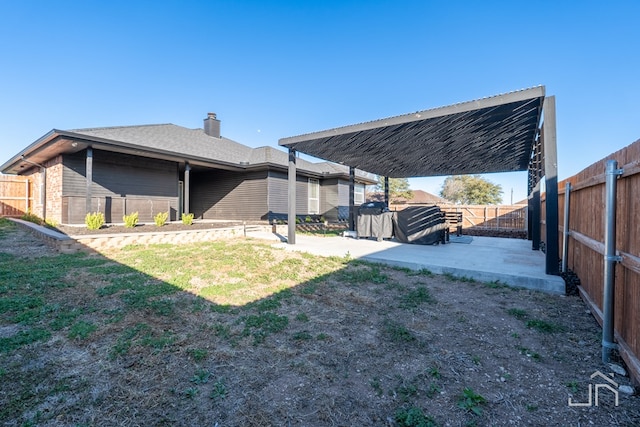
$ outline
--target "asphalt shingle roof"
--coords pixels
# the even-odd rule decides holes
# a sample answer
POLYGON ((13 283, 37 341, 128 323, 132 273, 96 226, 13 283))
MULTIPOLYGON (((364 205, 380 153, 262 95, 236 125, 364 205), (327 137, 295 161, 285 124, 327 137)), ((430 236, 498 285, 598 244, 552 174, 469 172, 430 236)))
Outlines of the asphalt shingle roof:
MULTIPOLYGON (((67 131, 76 135, 111 141, 115 144, 122 143, 135 146, 152 151, 162 151, 166 153, 171 153, 177 157, 187 157, 198 158, 206 160, 246 166, 264 164, 280 165, 284 167, 288 166, 288 153, 272 147, 264 147, 252 148, 227 138, 223 137, 218 138, 207 135, 203 129, 190 129, 172 124, 154 124, 146 125, 78 129, 67 131)), ((303 159, 297 159, 297 169, 319 174, 349 174, 349 167, 326 162, 313 163, 303 159)), ((364 177, 375 180, 371 175, 361 171, 357 171, 357 176, 364 177)))
POLYGON ((237 164, 248 161, 251 155, 252 148, 223 137, 219 138, 212 137, 204 133, 203 129, 190 129, 172 124, 157 124, 151 125, 95 128, 71 130, 72 133, 105 139, 134 145, 151 150, 160 150, 186 156, 203 158, 215 161, 220 161, 237 164))

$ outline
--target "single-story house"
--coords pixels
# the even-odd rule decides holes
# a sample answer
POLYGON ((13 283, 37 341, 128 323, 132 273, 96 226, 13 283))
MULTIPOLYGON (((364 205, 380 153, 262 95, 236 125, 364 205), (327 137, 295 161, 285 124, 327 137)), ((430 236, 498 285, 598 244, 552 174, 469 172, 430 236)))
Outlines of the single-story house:
MULTIPOLYGON (((286 219, 288 198, 288 154, 273 147, 251 148, 220 135, 220 122, 213 112, 204 119, 204 129, 191 129, 171 124, 165 124, 62 130, 53 129, 20 152, 0 167, 1 173, 28 176, 35 184, 33 214, 64 224, 82 224, 88 212, 103 211, 107 222, 120 223, 124 214, 138 212, 141 221, 151 221, 158 212, 169 212, 171 221, 180 219, 182 213, 193 213, 195 218, 221 220, 267 220, 286 219)), ((312 162, 297 158, 297 201, 296 214, 303 217, 310 215, 324 216, 327 221, 348 220, 350 175, 348 167, 328 162, 312 162)), ((376 184, 376 176, 356 170, 354 188, 356 204, 364 202, 365 185, 376 184)))

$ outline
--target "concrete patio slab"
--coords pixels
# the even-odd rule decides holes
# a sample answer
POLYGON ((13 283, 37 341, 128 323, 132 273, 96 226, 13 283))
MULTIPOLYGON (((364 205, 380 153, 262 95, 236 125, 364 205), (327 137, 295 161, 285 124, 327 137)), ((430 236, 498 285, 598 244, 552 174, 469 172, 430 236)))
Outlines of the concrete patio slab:
POLYGON ((449 274, 459 277, 465 277, 485 282, 497 281, 503 284, 558 294, 565 294, 565 282, 561 277, 545 274, 545 256, 542 252, 532 250, 530 241, 518 239, 483 237, 473 237, 470 243, 451 243, 432 246, 405 244, 394 241, 378 241, 366 239, 356 239, 349 237, 320 237, 298 234, 295 246, 281 242, 273 245, 288 250, 301 251, 322 256, 347 256, 358 259, 416 270, 427 269, 436 274, 449 274))

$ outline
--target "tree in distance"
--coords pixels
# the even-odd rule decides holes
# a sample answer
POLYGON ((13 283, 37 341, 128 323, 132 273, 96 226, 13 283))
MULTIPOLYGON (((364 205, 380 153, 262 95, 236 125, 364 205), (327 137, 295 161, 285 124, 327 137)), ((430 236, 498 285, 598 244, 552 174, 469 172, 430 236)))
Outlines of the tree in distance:
POLYGON ((457 204, 482 205, 502 204, 502 187, 489 181, 479 175, 459 175, 447 177, 444 182, 440 192, 440 196, 457 204))
MULTIPOLYGON (((389 197, 391 201, 395 201, 399 199, 409 200, 413 198, 413 192, 410 188, 408 178, 389 178, 389 197)), ((385 181, 383 176, 378 176, 377 190, 383 193, 385 189, 385 181)))

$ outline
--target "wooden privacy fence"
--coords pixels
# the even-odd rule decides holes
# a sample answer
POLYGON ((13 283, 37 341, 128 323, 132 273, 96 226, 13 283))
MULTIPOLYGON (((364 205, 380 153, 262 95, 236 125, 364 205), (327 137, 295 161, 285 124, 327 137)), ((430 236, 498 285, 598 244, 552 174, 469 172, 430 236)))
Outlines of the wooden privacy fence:
POLYGON ((0 175, 0 216, 19 217, 21 216, 33 207, 33 183, 25 177, 19 176, 10 176, 0 175))
POLYGON ((566 182, 570 183, 569 199, 567 267, 579 277, 581 283, 580 290, 581 296, 589 305, 597 320, 603 324, 603 307, 605 248, 605 173, 607 160, 616 160, 622 173, 617 180, 615 249, 621 260, 615 264, 614 315, 614 333, 620 352, 636 381, 640 382, 640 179, 640 140, 633 144, 593 164, 574 176, 559 183, 559 254, 563 253, 565 221, 566 182))
POLYGON ((527 212, 527 205, 449 205, 439 204, 439 207, 446 212, 461 212, 463 220, 463 228, 473 228, 517 230, 526 230, 527 226, 526 218, 527 212))
MULTIPOLYGON (((527 205, 465 205, 437 204, 443 212, 461 212, 463 221, 462 225, 464 229, 469 229, 473 228, 480 229, 505 230, 516 230, 523 231, 527 229, 527 205)), ((393 204, 389 206, 393 210, 401 210, 409 206, 419 206, 415 204, 393 204)))

